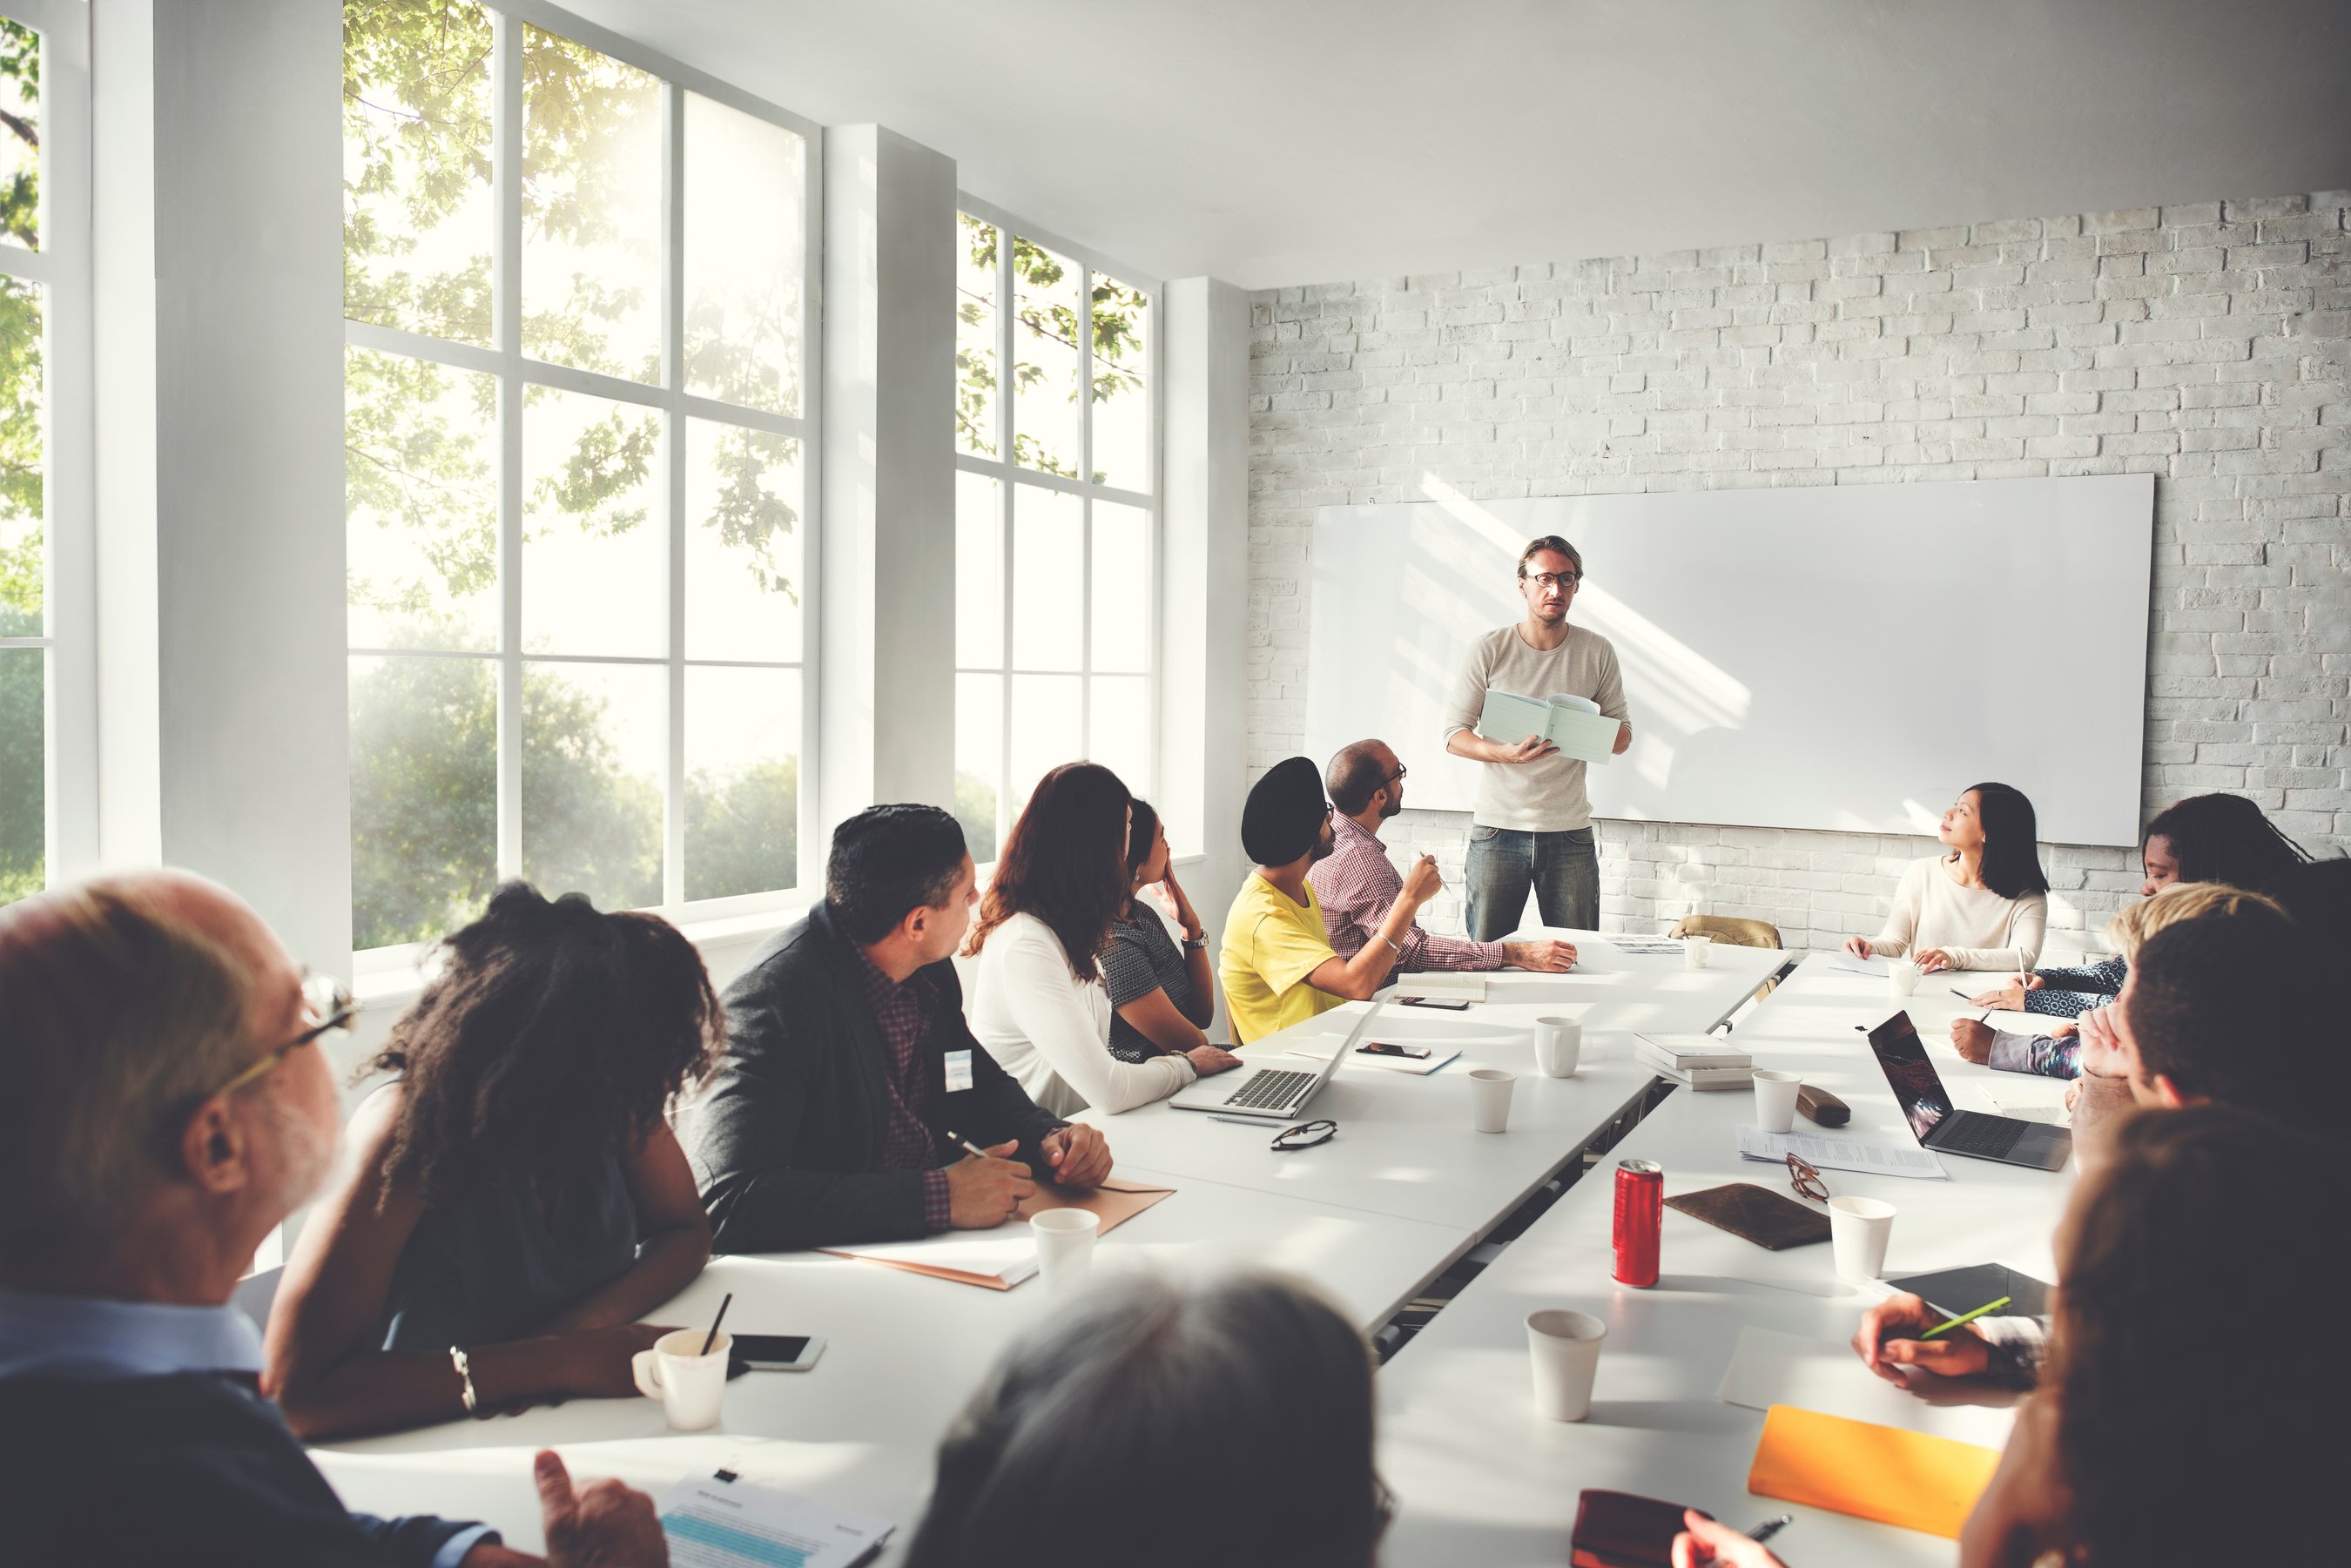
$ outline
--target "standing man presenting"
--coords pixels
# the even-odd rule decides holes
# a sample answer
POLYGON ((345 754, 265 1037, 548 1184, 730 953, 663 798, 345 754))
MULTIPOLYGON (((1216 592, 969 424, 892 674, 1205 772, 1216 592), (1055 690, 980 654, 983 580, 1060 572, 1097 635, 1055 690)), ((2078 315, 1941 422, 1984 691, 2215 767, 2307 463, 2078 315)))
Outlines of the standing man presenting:
POLYGON ((1484 764, 1465 864, 1468 927, 1473 940, 1496 941, 1517 928, 1531 885, 1545 925, 1593 929, 1599 915, 1597 859, 1582 760, 1564 757, 1539 736, 1507 743, 1480 737, 1476 728, 1489 688, 1541 701, 1558 694, 1587 698, 1621 724, 1612 754, 1623 754, 1632 740, 1616 655, 1608 640, 1566 620, 1583 571, 1581 555, 1564 538, 1547 535, 1531 542, 1520 557, 1516 580, 1527 611, 1522 622, 1489 632, 1474 643, 1451 693, 1444 737, 1447 751, 1484 764))

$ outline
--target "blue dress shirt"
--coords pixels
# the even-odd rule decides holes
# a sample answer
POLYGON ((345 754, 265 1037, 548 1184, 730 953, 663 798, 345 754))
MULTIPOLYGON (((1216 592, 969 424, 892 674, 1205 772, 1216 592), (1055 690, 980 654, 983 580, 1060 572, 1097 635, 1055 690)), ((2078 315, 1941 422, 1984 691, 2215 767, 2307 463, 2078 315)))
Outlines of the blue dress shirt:
MULTIPOLYGON (((58 1380, 103 1380, 210 1373, 256 1378, 264 1364, 262 1336, 251 1318, 235 1305, 191 1306, 28 1291, 0 1286, 0 1381, 30 1376, 58 1380)), ((431 1568, 455 1568, 474 1545, 500 1539, 487 1524, 475 1524, 448 1538, 431 1560, 431 1568)), ((371 1515, 352 1515, 363 1530, 378 1526, 371 1515)))

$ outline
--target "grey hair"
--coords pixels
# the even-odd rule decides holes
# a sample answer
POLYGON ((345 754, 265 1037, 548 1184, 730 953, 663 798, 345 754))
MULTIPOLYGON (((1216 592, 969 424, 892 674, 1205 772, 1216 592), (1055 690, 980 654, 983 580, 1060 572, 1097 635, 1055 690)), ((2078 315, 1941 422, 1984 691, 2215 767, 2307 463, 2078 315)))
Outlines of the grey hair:
POLYGON ((246 1016, 252 977, 225 948, 192 926, 144 879, 107 877, 34 895, 0 910, 0 1259, 70 1259, 99 1250, 113 1239, 144 1186, 163 1171, 176 1124, 251 1058, 246 1016))
POLYGON ((1255 1273, 1205 1285, 1132 1279, 1096 1290, 1007 1351, 941 1443, 935 1496, 909 1552, 908 1568, 1033 1568, 1039 1518, 1052 1518, 1056 1538, 1078 1542, 1087 1559, 1133 1568, 1186 1568, 1207 1561, 1225 1568, 1368 1568, 1383 1522, 1373 1469, 1373 1360, 1361 1333, 1318 1293, 1289 1279, 1255 1273), (1219 1478, 1215 1509, 1168 1504, 1169 1478, 1207 1460, 1219 1478))

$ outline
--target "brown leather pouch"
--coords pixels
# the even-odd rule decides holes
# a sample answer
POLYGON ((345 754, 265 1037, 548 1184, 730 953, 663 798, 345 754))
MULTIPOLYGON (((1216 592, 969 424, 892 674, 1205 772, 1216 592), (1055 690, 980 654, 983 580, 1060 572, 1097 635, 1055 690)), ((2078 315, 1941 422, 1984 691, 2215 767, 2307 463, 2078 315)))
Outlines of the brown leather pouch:
POLYGON ((1797 1102, 1799 1111, 1809 1119, 1824 1127, 1839 1127, 1847 1124, 1852 1117, 1850 1108, 1840 1098, 1823 1089, 1808 1084, 1800 1084, 1797 1102))
POLYGON ((1828 1240, 1832 1230, 1827 1215, 1784 1196, 1749 1183, 1735 1183, 1666 1198, 1665 1205, 1773 1251, 1828 1240))

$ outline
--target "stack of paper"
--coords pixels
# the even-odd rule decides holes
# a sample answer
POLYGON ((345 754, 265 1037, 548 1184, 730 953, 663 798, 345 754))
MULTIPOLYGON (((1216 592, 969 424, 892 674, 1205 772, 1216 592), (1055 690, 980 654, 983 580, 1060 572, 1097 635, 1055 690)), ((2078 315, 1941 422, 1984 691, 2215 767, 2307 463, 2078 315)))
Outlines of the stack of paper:
POLYGON ((1669 936, 1610 936, 1607 939, 1620 953, 1647 956, 1679 956, 1684 950, 1681 939, 1669 936))
POLYGON ((1635 1034, 1635 1060, 1664 1075, 1674 1077, 1698 1091, 1743 1089, 1751 1085, 1752 1061, 1745 1051, 1717 1036, 1699 1034, 1635 1034))

